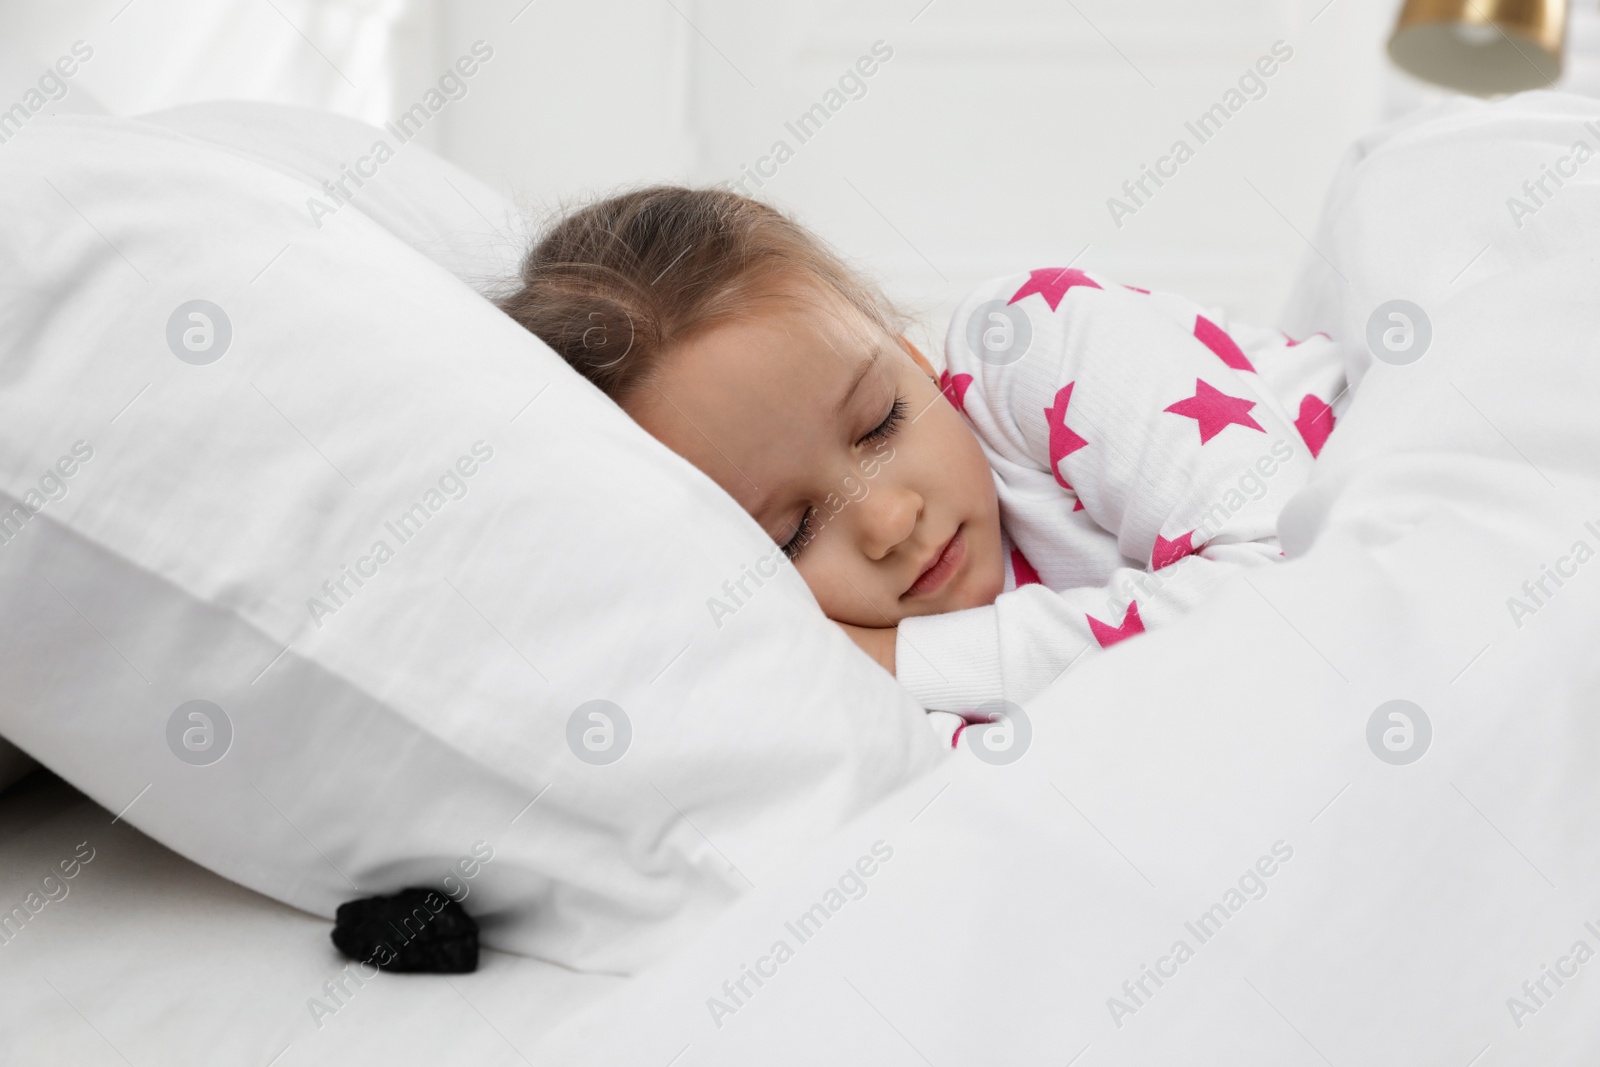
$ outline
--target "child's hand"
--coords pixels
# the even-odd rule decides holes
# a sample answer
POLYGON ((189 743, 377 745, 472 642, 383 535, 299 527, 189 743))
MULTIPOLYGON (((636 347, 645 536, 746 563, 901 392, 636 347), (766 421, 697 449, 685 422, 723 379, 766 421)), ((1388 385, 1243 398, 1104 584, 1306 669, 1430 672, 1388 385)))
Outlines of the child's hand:
POLYGON ((894 626, 883 628, 868 628, 840 622, 835 623, 863 650, 890 673, 895 674, 895 653, 898 629, 894 626))

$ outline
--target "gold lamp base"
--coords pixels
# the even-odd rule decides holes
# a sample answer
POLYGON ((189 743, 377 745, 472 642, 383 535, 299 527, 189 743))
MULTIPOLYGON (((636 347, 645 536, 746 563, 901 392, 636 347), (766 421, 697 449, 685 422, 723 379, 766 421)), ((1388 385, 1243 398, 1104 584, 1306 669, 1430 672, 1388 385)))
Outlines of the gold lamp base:
POLYGON ((1462 92, 1482 96, 1548 87, 1561 75, 1568 0, 1406 0, 1387 50, 1395 64, 1417 77, 1462 92))

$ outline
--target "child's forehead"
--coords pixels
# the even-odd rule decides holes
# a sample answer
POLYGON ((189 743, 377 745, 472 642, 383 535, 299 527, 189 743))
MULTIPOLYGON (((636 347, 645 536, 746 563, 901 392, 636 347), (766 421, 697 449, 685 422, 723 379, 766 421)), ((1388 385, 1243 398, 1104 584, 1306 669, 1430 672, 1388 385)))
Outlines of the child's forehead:
POLYGON ((863 317, 850 318, 818 310, 799 310, 773 322, 763 333, 757 374, 787 392, 788 398, 815 408, 813 416, 831 418, 844 413, 850 399, 891 365, 893 345, 863 317))
POLYGON ((750 309, 753 314, 772 313, 787 314, 807 319, 821 329, 863 340, 881 331, 877 323, 844 293, 824 279, 806 274, 789 274, 766 281, 750 294, 750 309))
POLYGON ((674 347, 657 378, 678 403, 687 403, 704 411, 718 422, 760 423, 780 415, 832 422, 845 414, 848 398, 868 393, 871 384, 891 366, 894 342, 859 312, 850 314, 836 306, 806 301, 768 302, 674 347))
POLYGON ((886 334, 875 322, 837 294, 814 291, 789 298, 781 298, 766 307, 765 322, 761 324, 771 339, 769 348, 791 360, 809 362, 812 369, 824 371, 827 377, 850 376, 857 372, 858 365, 884 346, 886 334))

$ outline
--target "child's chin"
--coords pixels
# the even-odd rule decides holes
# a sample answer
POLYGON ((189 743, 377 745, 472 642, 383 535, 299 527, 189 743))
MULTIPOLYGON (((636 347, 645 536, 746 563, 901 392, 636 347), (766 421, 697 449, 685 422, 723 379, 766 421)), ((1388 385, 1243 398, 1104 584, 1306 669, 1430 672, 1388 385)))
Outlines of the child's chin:
POLYGON ((965 581, 960 589, 953 590, 948 605, 940 608, 941 612, 948 612, 992 605, 1004 589, 1004 568, 996 568, 991 575, 983 576, 974 574, 964 575, 965 581))
POLYGON ((906 611, 905 616, 944 614, 963 610, 973 607, 983 606, 987 603, 992 603, 993 597, 987 602, 969 592, 963 590, 929 603, 918 604, 914 610, 906 611))

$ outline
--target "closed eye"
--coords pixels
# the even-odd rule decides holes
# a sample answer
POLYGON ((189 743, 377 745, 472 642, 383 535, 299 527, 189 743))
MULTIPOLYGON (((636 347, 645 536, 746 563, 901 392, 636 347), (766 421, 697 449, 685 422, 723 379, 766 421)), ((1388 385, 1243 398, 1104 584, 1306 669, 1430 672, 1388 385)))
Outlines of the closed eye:
POLYGON ((884 420, 857 443, 864 444, 886 439, 894 433, 904 419, 907 407, 905 397, 897 396, 884 420))
MULTIPOLYGON (((905 418, 907 403, 904 397, 897 396, 885 418, 875 427, 860 439, 859 444, 863 445, 887 439, 895 433, 905 418)), ((818 509, 808 508, 792 536, 780 548, 789 560, 794 560, 810 540, 815 536, 814 519, 818 509)))
POLYGON ((812 519, 816 511, 816 508, 808 508, 791 538, 782 545, 781 549, 789 560, 795 559, 811 536, 812 519))

